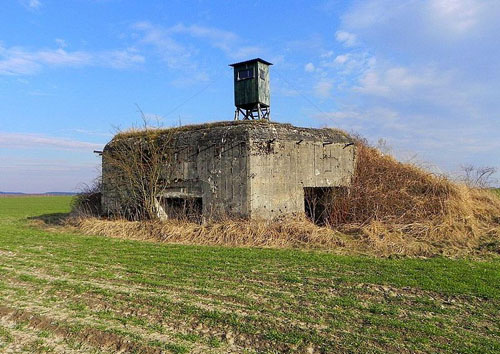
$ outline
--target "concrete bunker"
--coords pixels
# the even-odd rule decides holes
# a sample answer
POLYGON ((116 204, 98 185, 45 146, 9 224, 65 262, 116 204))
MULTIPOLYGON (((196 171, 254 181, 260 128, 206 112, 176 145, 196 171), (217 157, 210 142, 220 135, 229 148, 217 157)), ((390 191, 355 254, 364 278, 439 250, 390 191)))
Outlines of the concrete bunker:
MULTIPOLYGON (((307 213, 314 221, 320 221, 325 211, 318 203, 312 209, 308 197, 311 193, 319 200, 329 194, 349 186, 355 168, 356 152, 352 138, 342 131, 326 128, 320 129, 304 128, 264 120, 256 121, 244 120, 196 125, 155 131, 156 138, 165 141, 165 151, 169 151, 169 158, 160 161, 162 173, 160 193, 156 195, 160 218, 177 217, 180 213, 194 219, 225 216, 254 219, 270 219, 285 215, 307 213)), ((105 212, 111 215, 124 214, 123 201, 129 192, 124 184, 117 180, 113 164, 109 162, 110 152, 118 141, 125 139, 132 145, 140 145, 145 136, 140 132, 117 135, 103 150, 103 188, 102 202, 105 212)))

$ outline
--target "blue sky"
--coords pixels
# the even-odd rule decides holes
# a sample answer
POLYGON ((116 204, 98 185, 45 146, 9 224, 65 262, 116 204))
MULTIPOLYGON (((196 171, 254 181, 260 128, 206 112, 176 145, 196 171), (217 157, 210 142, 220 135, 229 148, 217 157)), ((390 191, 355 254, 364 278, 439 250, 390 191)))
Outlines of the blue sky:
POLYGON ((249 2, 223 1, 27 0, 3 0, 0 15, 0 191, 44 192, 49 191, 72 191, 98 176, 100 159, 92 151, 101 149, 117 130, 141 124, 136 103, 152 121, 158 121, 164 126, 232 119, 234 113, 232 73, 228 63, 260 57, 276 64, 271 68, 272 120, 310 127, 337 127, 360 134, 372 142, 384 139, 398 158, 423 164, 436 171, 455 173, 464 165, 500 167, 500 20, 500 0, 476 0, 255 1, 249 2))

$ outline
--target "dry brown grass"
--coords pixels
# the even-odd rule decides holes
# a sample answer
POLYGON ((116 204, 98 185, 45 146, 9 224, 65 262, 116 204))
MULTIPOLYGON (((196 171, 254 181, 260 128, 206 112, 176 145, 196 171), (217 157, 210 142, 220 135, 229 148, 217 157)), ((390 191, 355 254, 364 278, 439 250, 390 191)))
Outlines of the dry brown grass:
POLYGON ((437 176, 411 164, 406 164, 396 161, 393 157, 383 154, 379 151, 362 143, 357 143, 357 164, 349 195, 342 197, 336 198, 330 220, 331 225, 356 224, 366 224, 373 220, 392 223, 411 223, 430 220, 445 212, 447 202, 457 197, 459 193, 457 186, 443 176, 437 176))
POLYGON ((318 248, 333 250, 343 253, 362 253, 383 256, 399 255, 428 257, 438 255, 454 257, 475 254, 500 253, 500 199, 488 190, 470 188, 464 185, 454 183, 445 177, 434 175, 416 166, 399 162, 358 141, 358 158, 356 172, 349 193, 335 198, 332 202, 332 210, 329 222, 330 227, 319 227, 304 218, 287 218, 269 222, 237 220, 213 221, 203 224, 181 220, 134 222, 119 220, 106 220, 94 218, 76 220, 77 226, 87 234, 100 234, 112 237, 152 240, 173 243, 254 247, 285 247, 318 248))
POLYGON ((217 245, 251 247, 318 248, 332 248, 345 246, 345 236, 328 227, 319 227, 305 219, 283 219, 270 222, 266 221, 233 220, 211 221, 204 224, 200 224, 184 220, 151 221, 106 220, 94 218, 83 218, 76 220, 76 224, 85 234, 98 234, 120 238, 150 240, 172 243, 207 245, 217 245))
POLYGON ((500 252, 500 199, 488 190, 471 188, 451 181, 443 176, 436 176, 414 165, 401 163, 371 147, 358 143, 358 159, 356 172, 349 194, 334 200, 330 222, 332 227, 355 236, 359 247, 369 249, 380 255, 390 255, 431 256, 436 255, 459 256, 478 252, 483 245, 488 244, 493 245, 492 252, 500 252))

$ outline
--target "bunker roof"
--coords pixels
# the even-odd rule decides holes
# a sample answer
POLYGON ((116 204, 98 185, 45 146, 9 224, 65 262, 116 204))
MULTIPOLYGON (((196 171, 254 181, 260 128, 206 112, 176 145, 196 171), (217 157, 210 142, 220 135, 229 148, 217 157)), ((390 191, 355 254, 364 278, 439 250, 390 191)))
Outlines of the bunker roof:
POLYGON ((237 120, 235 121, 224 121, 193 125, 162 129, 149 129, 125 131, 117 134, 112 141, 116 141, 129 138, 154 137, 160 137, 161 135, 172 134, 176 135, 181 134, 186 134, 205 131, 209 131, 214 134, 229 132, 247 132, 252 139, 266 139, 271 136, 277 139, 294 139, 317 140, 328 141, 334 143, 353 143, 352 137, 342 130, 330 128, 311 128, 297 127, 287 123, 281 123, 264 120, 237 120))

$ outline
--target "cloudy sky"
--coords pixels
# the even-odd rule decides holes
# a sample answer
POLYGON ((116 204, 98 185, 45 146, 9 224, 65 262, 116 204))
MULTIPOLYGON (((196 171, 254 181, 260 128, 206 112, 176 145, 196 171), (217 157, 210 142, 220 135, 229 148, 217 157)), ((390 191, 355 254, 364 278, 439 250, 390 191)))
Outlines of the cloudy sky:
POLYGON ((150 119, 165 126, 233 119, 233 87, 230 63, 260 57, 272 62, 272 120, 310 127, 337 127, 360 134, 373 143, 383 138, 400 159, 416 161, 438 171, 456 173, 463 164, 500 167, 500 0, 461 0, 267 1, 181 0, 159 1, 93 0, 3 0, 0 15, 0 191, 44 192, 49 191, 73 191, 98 176, 100 159, 92 151, 101 149, 116 131, 140 124, 137 104, 150 119))

